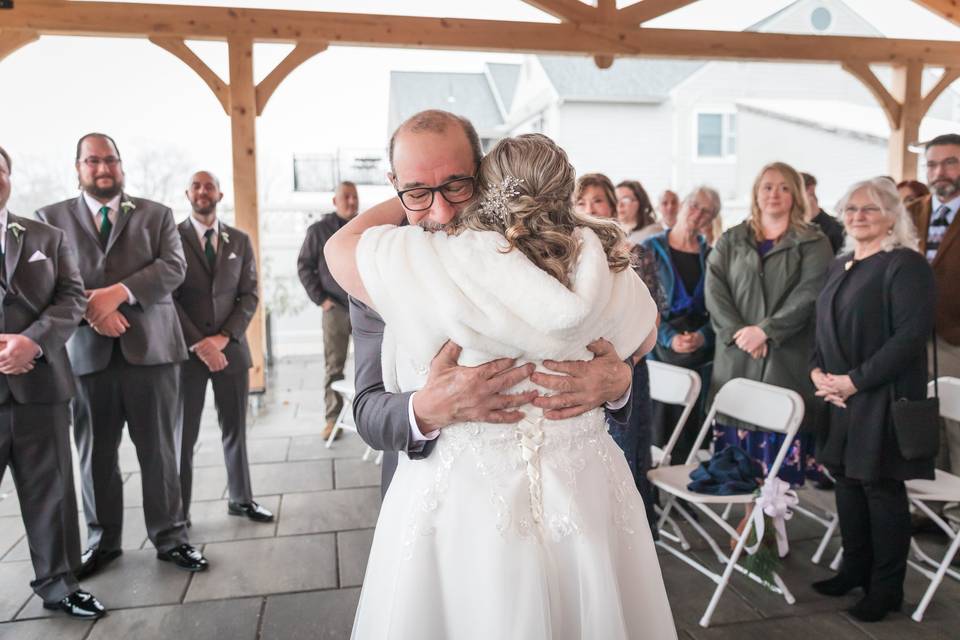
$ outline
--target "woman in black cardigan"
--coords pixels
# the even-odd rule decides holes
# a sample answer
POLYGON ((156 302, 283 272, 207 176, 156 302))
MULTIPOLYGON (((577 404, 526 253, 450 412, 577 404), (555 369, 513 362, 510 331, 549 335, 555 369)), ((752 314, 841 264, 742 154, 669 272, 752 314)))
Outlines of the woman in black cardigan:
POLYGON ((932 333, 935 292, 932 270, 917 249, 917 234, 892 184, 883 178, 855 184, 839 204, 852 253, 844 253, 833 264, 817 301, 815 350, 810 374, 818 395, 827 403, 822 412, 818 459, 836 478, 836 495, 844 554, 840 574, 812 585, 820 593, 837 597, 859 587, 867 593, 849 612, 861 621, 875 621, 901 606, 911 530, 905 480, 934 477, 934 459, 905 460, 898 446, 890 413, 891 389, 896 397, 917 400, 927 397, 926 343, 932 333))

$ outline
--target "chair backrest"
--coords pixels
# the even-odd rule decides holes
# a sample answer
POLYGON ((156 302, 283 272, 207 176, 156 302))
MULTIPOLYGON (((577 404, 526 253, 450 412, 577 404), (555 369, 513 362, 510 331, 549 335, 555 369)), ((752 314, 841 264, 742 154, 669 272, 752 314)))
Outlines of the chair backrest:
MULTIPOLYGON (((938 378, 940 405, 940 415, 945 418, 956 421, 960 421, 960 378, 943 376, 938 378)), ((928 383, 928 396, 933 398, 935 391, 935 386, 933 380, 928 383)))
MULTIPOLYGON (((696 454, 707 435, 712 429, 715 416, 719 413, 751 424, 762 430, 786 434, 773 464, 768 469, 768 478, 776 476, 799 428, 804 415, 804 404, 800 395, 793 391, 765 383, 739 378, 727 382, 717 393, 686 461, 687 465, 696 461, 696 454)), ((670 451, 666 450, 664 455, 669 455, 670 451)))
POLYGON ((699 395, 701 384, 700 376, 694 370, 656 361, 648 360, 647 362, 650 373, 650 391, 651 399, 662 403, 687 406, 694 403, 699 395))
POLYGON ((345 401, 352 401, 355 394, 354 380, 345 378, 334 381, 331 385, 332 390, 342 395, 345 401))
POLYGON ((717 412, 770 431, 786 434, 794 424, 798 428, 804 414, 804 406, 802 398, 794 391, 768 384, 742 378, 736 378, 725 384, 716 395, 713 407, 717 412))
POLYGON ((661 465, 669 465, 672 451, 699 397, 701 386, 701 380, 699 374, 692 370, 669 364, 648 360, 650 393, 651 399, 662 403, 683 406, 683 410, 666 444, 658 462, 661 465))

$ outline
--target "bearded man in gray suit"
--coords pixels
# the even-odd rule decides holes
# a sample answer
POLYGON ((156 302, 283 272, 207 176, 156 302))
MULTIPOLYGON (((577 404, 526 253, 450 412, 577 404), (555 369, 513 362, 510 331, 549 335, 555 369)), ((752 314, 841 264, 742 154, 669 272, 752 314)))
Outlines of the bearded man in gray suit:
POLYGON ((69 401, 74 394, 73 377, 65 346, 84 313, 86 301, 74 254, 60 230, 11 214, 5 207, 11 191, 11 159, 4 149, 0 148, 0 339, 0 479, 8 465, 13 472, 36 579, 30 584, 48 609, 59 609, 74 617, 90 619, 104 616, 105 608, 90 594, 81 590, 72 570, 80 561, 80 543, 69 439, 69 401))
POLYGON ((229 493, 228 513, 260 522, 272 522, 273 514, 253 500, 246 442, 246 417, 249 387, 249 371, 252 361, 245 333, 258 305, 257 272, 253 246, 247 234, 220 221, 217 216, 217 206, 223 196, 218 178, 209 172, 201 171, 191 175, 186 194, 194 212, 178 226, 187 261, 186 279, 174 294, 175 304, 191 357, 181 366, 181 394, 183 413, 181 438, 180 473, 184 512, 189 521, 192 487, 193 455, 198 436, 208 381, 212 381, 215 403, 221 430, 229 493))
POLYGON ((78 140, 75 164, 82 192, 79 197, 38 209, 37 218, 63 230, 78 255, 79 268, 89 300, 83 322, 66 346, 77 378, 77 397, 74 403, 74 426, 83 480, 83 502, 88 525, 88 545, 78 576, 90 575, 120 555, 123 518, 122 485, 117 453, 125 423, 135 446, 142 474, 143 505, 148 535, 157 550, 157 557, 187 571, 205 571, 208 562, 189 542, 182 509, 175 437, 178 415, 179 365, 188 355, 171 295, 184 279, 186 261, 171 210, 161 204, 125 195, 122 162, 115 142, 106 134, 90 133, 78 140))

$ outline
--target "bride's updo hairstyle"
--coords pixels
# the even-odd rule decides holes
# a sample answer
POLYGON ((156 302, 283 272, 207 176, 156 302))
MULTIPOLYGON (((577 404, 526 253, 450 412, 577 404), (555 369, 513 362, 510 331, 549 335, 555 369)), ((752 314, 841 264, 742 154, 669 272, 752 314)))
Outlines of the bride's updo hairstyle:
POLYGON ((579 252, 579 242, 573 232, 578 227, 590 228, 598 237, 605 251, 610 269, 618 273, 631 265, 623 231, 616 222, 579 215, 573 209, 572 195, 575 184, 575 171, 563 149, 546 136, 539 134, 526 134, 502 140, 483 158, 478 173, 478 195, 458 218, 455 229, 489 230, 501 232, 510 244, 507 251, 517 248, 539 267, 569 287, 571 274, 579 252), (491 214, 490 202, 496 202, 495 214, 491 214), (508 193, 502 198, 505 185, 508 193))

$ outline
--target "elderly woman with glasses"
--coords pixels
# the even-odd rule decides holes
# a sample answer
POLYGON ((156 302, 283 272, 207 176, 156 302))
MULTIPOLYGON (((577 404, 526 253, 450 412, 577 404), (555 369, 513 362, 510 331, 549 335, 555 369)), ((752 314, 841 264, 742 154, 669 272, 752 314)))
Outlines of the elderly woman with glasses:
MULTIPOLYGON (((702 232, 719 213, 721 206, 719 194, 712 188, 701 186, 691 191, 682 202, 674 226, 644 241, 642 247, 655 263, 657 281, 662 292, 661 322, 658 329, 658 340, 651 357, 656 360, 695 370, 703 380, 709 380, 713 354, 715 336, 706 307, 705 296, 706 262, 710 247, 702 232)), ((678 406, 653 403, 653 441, 659 445, 665 443, 681 412, 678 406)), ((681 461, 685 459, 696 433, 694 429, 688 429, 675 449, 674 458, 681 461)), ((691 424, 699 424, 703 420, 701 399, 689 420, 691 424)), ((704 398, 707 385, 703 385, 704 398)))
POLYGON ((836 496, 844 554, 839 574, 812 586, 820 593, 836 597, 861 587, 866 594, 848 613, 862 621, 876 621, 901 607, 911 531, 905 480, 934 477, 934 459, 905 459, 891 417, 891 399, 925 399, 927 382, 926 345, 933 328, 935 288, 932 270, 918 249, 917 233, 893 185, 883 177, 854 184, 838 205, 846 230, 848 251, 833 263, 816 303, 816 338, 810 373, 817 394, 826 404, 821 413, 818 458, 836 478, 836 496))

